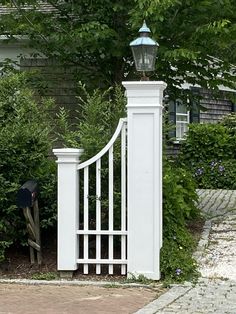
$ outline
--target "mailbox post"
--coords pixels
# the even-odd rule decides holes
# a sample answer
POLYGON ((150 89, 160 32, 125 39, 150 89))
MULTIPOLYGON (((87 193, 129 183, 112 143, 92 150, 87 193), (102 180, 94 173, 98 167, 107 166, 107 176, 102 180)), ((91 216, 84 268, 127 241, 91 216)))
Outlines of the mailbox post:
POLYGON ((38 199, 38 183, 34 180, 29 180, 22 185, 18 191, 17 196, 17 204, 18 208, 22 208, 24 216, 25 216, 27 229, 29 234, 28 243, 30 247, 30 260, 31 264, 35 264, 35 254, 34 249, 36 252, 38 265, 42 265, 42 255, 41 250, 40 231, 39 214, 38 199), (33 209, 33 217, 31 213, 31 209, 33 209))

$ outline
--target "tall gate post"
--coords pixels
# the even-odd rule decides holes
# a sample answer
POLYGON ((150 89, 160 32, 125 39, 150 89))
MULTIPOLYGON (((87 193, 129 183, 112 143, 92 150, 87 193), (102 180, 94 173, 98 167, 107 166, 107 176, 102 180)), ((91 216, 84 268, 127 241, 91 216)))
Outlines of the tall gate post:
POLYGON ((167 85, 163 82, 155 81, 136 81, 132 82, 122 82, 127 91, 128 137, 128 230, 128 264, 127 268, 128 274, 137 276, 141 274, 150 279, 156 280, 160 280, 160 249, 162 245, 162 108, 163 92, 167 85))
POLYGON ((79 228, 79 180, 78 176, 79 176, 77 168, 79 163, 79 159, 83 151, 82 149, 64 148, 62 149, 54 149, 53 152, 57 157, 58 171, 58 246, 57 260, 58 264, 58 270, 65 271, 72 271, 77 269, 77 263, 79 246, 78 241, 77 231, 79 228))

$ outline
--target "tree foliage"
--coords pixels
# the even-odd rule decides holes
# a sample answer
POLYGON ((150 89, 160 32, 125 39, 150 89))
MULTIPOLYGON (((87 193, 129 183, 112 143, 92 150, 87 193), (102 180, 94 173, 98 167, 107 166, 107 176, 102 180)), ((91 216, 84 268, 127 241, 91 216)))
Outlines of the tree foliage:
POLYGON ((167 81, 169 95, 174 98, 180 93, 179 87, 185 82, 215 89, 220 83, 231 87, 235 86, 235 68, 231 65, 236 62, 236 31, 235 16, 236 4, 234 0, 132 0, 122 1, 99 0, 94 2, 86 0, 77 1, 69 0, 65 1, 57 0, 38 1, 34 0, 15 0, 7 1, 1 0, 0 4, 8 6, 11 10, 11 14, 2 16, 0 24, 1 33, 8 35, 9 41, 18 35, 27 35, 30 39, 29 44, 48 57, 56 58, 63 62, 75 64, 79 70, 80 81, 89 82, 94 87, 108 86, 120 82, 124 77, 133 78, 135 73, 128 43, 135 37, 140 26, 145 18, 152 31, 152 35, 160 44, 156 71, 152 78, 167 81), (48 8, 46 14, 42 7, 48 8), (44 6, 49 4, 52 9, 44 6))

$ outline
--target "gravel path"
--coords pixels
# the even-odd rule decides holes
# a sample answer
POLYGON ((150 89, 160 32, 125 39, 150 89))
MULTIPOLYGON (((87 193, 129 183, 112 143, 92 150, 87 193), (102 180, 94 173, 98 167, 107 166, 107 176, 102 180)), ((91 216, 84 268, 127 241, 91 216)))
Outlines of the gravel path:
POLYGON ((220 190, 197 190, 200 198, 199 207, 208 217, 195 257, 198 261, 200 271, 202 276, 196 285, 187 284, 174 286, 169 291, 136 313, 141 314, 163 313, 164 314, 202 314, 206 313, 231 314, 236 314, 236 191, 220 190))

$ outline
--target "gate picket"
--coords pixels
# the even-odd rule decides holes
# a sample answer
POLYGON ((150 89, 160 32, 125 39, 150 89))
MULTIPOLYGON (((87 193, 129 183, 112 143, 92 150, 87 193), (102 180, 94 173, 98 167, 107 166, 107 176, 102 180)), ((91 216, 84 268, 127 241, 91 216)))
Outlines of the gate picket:
POLYGON ((96 264, 96 274, 101 274, 101 265, 108 265, 108 274, 114 274, 114 265, 121 265, 121 274, 125 275, 127 262, 126 255, 126 239, 127 235, 126 210, 126 119, 121 119, 113 136, 110 141, 97 155, 86 161, 78 165, 78 171, 83 169, 84 173, 84 183, 83 208, 83 230, 79 229, 77 232, 78 237, 83 236, 83 257, 78 256, 77 263, 83 265, 83 274, 89 274, 89 264, 96 264), (121 192, 121 218, 120 216, 121 226, 120 230, 114 230, 114 153, 114 149, 113 145, 119 136, 121 136, 121 192), (108 221, 108 230, 102 230, 101 199, 101 158, 108 152, 108 221), (89 221, 90 214, 89 213, 89 166, 94 163, 96 163, 96 230, 90 230, 89 221), (120 259, 114 259, 114 235, 118 235, 121 240, 121 246, 120 259), (89 258, 90 249, 89 242, 89 235, 95 235, 95 254, 96 258, 89 258), (102 246, 103 245, 102 236, 108 236, 108 258, 104 258, 101 256, 102 246))

